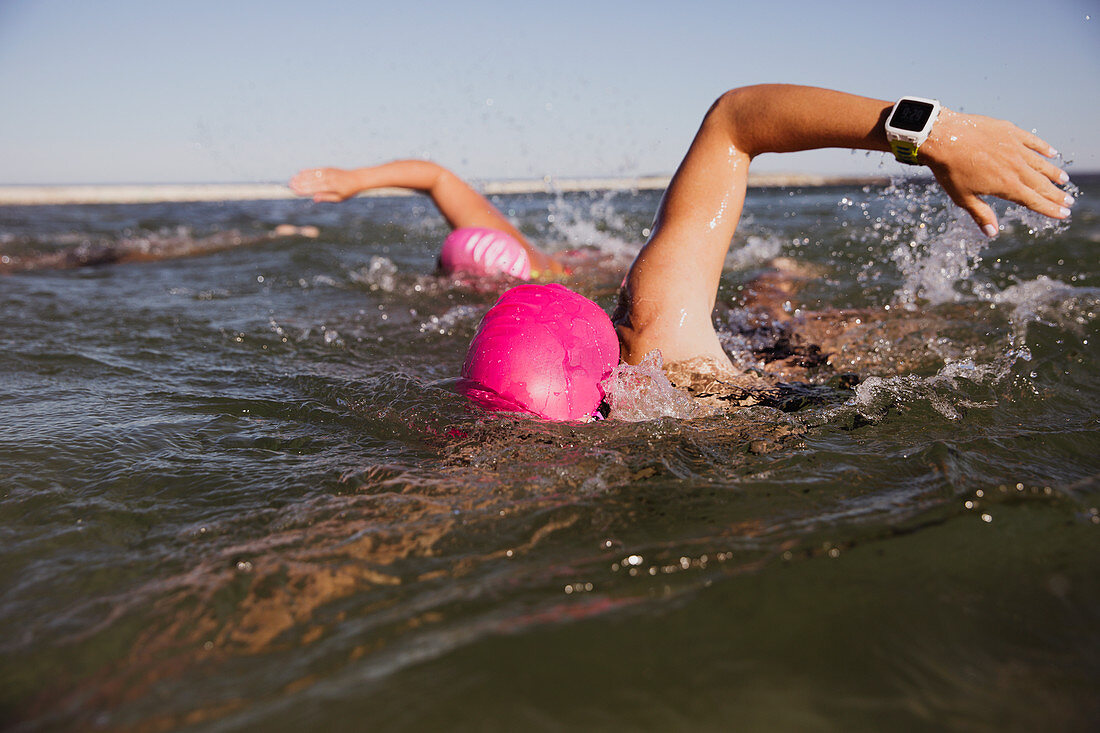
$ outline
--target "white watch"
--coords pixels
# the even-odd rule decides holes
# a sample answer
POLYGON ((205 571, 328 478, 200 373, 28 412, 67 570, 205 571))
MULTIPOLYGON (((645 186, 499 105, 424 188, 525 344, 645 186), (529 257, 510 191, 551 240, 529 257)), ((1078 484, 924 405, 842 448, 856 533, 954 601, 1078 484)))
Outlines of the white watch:
POLYGON ((902 97, 895 104, 885 124, 887 139, 896 158, 901 162, 909 164, 919 164, 917 155, 919 147, 928 137, 941 109, 941 105, 938 100, 915 97, 902 97))

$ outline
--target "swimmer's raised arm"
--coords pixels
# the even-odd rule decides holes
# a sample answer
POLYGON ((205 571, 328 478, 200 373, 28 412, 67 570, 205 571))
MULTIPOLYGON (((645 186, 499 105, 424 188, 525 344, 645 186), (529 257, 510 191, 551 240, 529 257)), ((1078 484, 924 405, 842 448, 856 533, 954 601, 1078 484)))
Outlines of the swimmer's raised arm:
POLYGON ((315 202, 339 202, 367 190, 392 187, 415 190, 428 195, 452 228, 471 227, 485 227, 508 233, 526 249, 534 271, 557 273, 564 271, 558 263, 529 243, 526 239, 488 200, 455 174, 438 164, 420 160, 399 160, 380 165, 350 170, 337 168, 315 168, 302 170, 290 180, 289 186, 298 195, 312 197, 315 202))
MULTIPOLYGON (((635 364, 652 348, 660 348, 667 363, 702 357, 728 364, 710 319, 725 258, 742 210, 750 161, 759 154, 833 147, 889 151, 883 125, 892 105, 883 101, 816 88, 781 85, 762 85, 728 91, 713 104, 660 203, 651 237, 632 265, 614 319, 621 339, 623 360, 635 364)), ((987 234, 995 234, 996 216, 980 196, 991 195, 1020 203, 1051 217, 1064 218, 1072 201, 1056 184, 1068 180, 1063 172, 1044 158, 1057 154, 1046 142, 1006 122, 944 109, 919 154, 954 201, 966 209, 987 234)))

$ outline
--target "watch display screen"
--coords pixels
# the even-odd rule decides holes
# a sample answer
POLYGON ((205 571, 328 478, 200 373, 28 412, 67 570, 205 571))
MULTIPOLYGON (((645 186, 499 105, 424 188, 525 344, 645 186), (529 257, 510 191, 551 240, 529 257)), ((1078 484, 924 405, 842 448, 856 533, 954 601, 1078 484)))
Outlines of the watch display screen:
POLYGON ((934 109, 933 105, 927 103, 908 100, 903 100, 896 107, 888 123, 892 127, 913 132, 918 132, 924 129, 934 109))

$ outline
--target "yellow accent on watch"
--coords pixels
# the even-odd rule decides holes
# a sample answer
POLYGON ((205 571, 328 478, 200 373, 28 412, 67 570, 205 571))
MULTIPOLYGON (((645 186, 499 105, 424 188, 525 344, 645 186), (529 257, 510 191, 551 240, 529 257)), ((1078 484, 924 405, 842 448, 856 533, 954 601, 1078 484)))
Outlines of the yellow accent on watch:
POLYGON ((891 149, 897 160, 901 162, 914 165, 919 164, 917 154, 919 146, 913 143, 907 141, 894 139, 896 140, 890 140, 891 149))

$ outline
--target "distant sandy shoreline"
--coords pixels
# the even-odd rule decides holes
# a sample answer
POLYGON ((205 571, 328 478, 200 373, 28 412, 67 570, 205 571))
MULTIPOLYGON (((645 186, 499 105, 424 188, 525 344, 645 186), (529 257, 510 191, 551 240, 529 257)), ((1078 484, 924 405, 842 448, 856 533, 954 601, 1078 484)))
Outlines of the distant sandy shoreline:
MULTIPOLYGON (((287 188, 279 184, 150 184, 140 185, 0 185, 0 205, 116 204, 176 202, 203 202, 292 199, 297 197, 287 188)), ((669 177, 650 176, 635 178, 595 178, 547 179, 487 182, 477 186, 483 193, 490 195, 607 190, 662 190, 668 185, 669 177)), ((885 176, 826 176, 806 174, 761 174, 750 176, 749 186, 760 188, 789 187, 816 187, 836 185, 880 185, 889 182, 885 176)), ((409 195, 408 191, 401 189, 380 189, 368 192, 363 196, 390 196, 409 195)))

